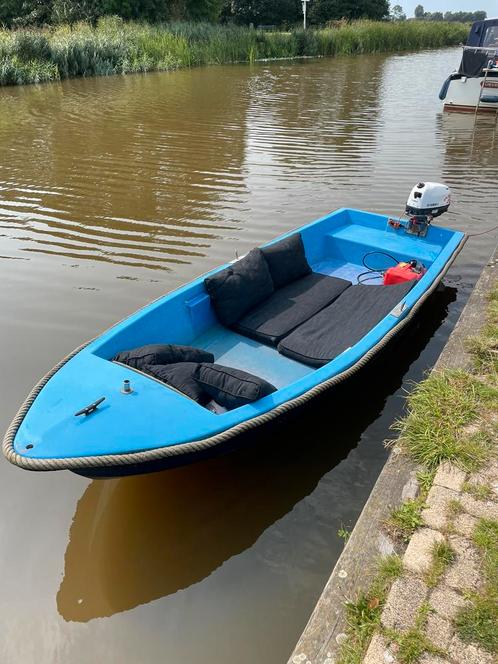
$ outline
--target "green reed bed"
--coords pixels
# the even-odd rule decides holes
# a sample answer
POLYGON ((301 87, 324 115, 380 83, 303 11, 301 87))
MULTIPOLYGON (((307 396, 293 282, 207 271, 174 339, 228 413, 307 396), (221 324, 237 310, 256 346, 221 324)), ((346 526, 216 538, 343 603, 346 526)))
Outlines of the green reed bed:
POLYGON ((87 24, 64 25, 46 29, 0 30, 0 85, 9 85, 44 82, 79 76, 93 76, 176 69, 201 65, 240 62, 252 62, 258 59, 345 55, 431 48, 457 44, 465 39, 469 27, 465 25, 441 22, 383 22, 359 21, 329 29, 285 32, 267 32, 236 26, 221 26, 203 23, 177 23, 158 25, 127 23, 116 17, 103 19, 94 27, 87 24))

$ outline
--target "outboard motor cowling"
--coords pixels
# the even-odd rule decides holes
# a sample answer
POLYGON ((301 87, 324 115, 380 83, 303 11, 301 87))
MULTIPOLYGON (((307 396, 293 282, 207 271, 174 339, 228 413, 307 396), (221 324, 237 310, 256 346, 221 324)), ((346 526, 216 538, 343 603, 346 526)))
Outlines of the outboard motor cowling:
POLYGON ((406 229, 408 233, 425 236, 432 219, 439 216, 447 211, 451 203, 451 193, 448 186, 438 183, 428 182, 426 183, 418 183, 412 190, 407 202, 405 211, 408 217, 408 225, 406 229))

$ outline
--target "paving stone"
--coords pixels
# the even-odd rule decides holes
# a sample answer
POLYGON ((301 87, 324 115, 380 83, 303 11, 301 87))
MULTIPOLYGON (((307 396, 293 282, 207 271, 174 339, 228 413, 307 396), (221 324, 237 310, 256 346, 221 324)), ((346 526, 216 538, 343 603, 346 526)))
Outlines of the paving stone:
POLYGON ((418 610, 425 600, 427 595, 428 589, 426 585, 419 579, 410 575, 406 575, 396 580, 393 585, 388 595, 381 619, 384 626, 388 628, 404 631, 409 629, 414 625, 418 610))
POLYGON ((494 458, 487 466, 488 477, 491 479, 497 480, 498 482, 498 458, 494 458))
POLYGON ((478 472, 471 475, 471 481, 480 481, 485 483, 488 482, 498 481, 498 459, 494 459, 487 463, 485 467, 478 472))
POLYGON ((466 477, 466 473, 449 462, 444 462, 439 467, 436 473, 433 484, 459 492, 466 477))
POLYGON ((425 630, 427 637, 433 645, 443 650, 447 650, 448 647, 454 634, 453 628, 451 623, 437 613, 431 613, 428 617, 425 630))
POLYGON ((389 648, 386 640, 381 634, 375 634, 372 639, 362 664, 396 664, 397 661, 393 653, 389 648))
POLYGON ((406 569, 415 573, 422 574, 426 572, 431 565, 432 559, 432 549, 434 544, 444 540, 443 536, 439 531, 426 528, 422 528, 414 533, 407 547, 403 560, 403 564, 406 569))
POLYGON ((455 532, 468 538, 471 538, 474 531, 478 523, 478 519, 466 513, 462 513, 454 518, 453 525, 455 532))
POLYGON ((494 664, 495 660, 494 655, 472 644, 466 644, 456 636, 454 636, 449 647, 448 652, 453 661, 457 664, 494 664))
POLYGON ((443 617, 449 620, 453 619, 459 611, 466 603, 464 598, 451 589, 446 587, 441 587, 435 589, 430 596, 429 601, 430 604, 435 611, 443 617))
POLYGON ((479 500, 468 494, 461 494, 460 501, 464 510, 464 511, 478 518, 498 519, 498 502, 490 500, 479 500))
POLYGON ((444 658, 426 653, 418 660, 419 664, 448 664, 448 660, 444 658))
POLYGON ((475 546, 468 540, 462 537, 451 537, 449 542, 456 554, 456 560, 448 569, 443 580, 445 584, 455 589, 462 590, 468 589, 477 590, 481 584, 482 580, 480 569, 480 556, 475 546))
POLYGON ((437 485, 433 485, 430 490, 426 502, 427 508, 422 511, 422 518, 425 524, 431 528, 438 530, 442 530, 446 527, 448 512, 448 507, 450 502, 459 498, 459 494, 451 489, 437 485))

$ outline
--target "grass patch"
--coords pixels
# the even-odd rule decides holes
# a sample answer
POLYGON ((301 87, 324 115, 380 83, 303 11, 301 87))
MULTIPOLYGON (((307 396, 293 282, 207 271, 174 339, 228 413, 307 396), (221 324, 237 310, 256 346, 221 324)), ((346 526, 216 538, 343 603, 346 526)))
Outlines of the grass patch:
POLYGON ((451 499, 448 504, 447 511, 448 517, 453 518, 463 513, 464 509, 462 503, 456 499, 451 499))
POLYGON ((487 407, 498 405, 498 391, 462 370, 448 370, 443 372, 435 372, 416 387, 408 398, 408 415, 402 420, 398 420, 392 427, 400 433, 396 444, 414 460, 429 470, 433 470, 443 462, 448 461, 468 471, 475 470, 482 466, 489 456, 489 439, 480 433, 467 434, 465 428, 479 421, 481 411, 487 407))
POLYGON ((471 495, 476 499, 485 501, 490 500, 493 496, 493 492, 490 486, 486 484, 469 482, 464 482, 462 486, 462 491, 471 495))
POLYGON ((338 657, 337 664, 360 664, 374 632, 380 622, 380 618, 387 595, 392 583, 402 574, 402 561, 396 554, 384 557, 380 560, 377 573, 368 591, 360 594, 356 601, 346 603, 347 634, 348 638, 342 645, 338 657))
POLYGON ((420 630, 412 629, 401 636, 398 643, 399 647, 397 654, 397 660, 402 664, 413 664, 419 661, 420 657, 426 653, 434 655, 443 655, 444 651, 433 645, 420 630))
POLYGON ((396 653, 396 660, 401 664, 414 664, 419 661, 420 657, 425 653, 436 655, 444 655, 444 651, 434 645, 425 635, 423 631, 429 614, 433 610, 426 601, 418 610, 416 620, 413 628, 405 632, 401 633, 394 630, 384 630, 386 637, 398 645, 398 649, 396 653))
POLYGON ((485 581, 483 590, 480 594, 472 593, 469 597, 470 605, 462 610, 455 619, 455 625, 459 636, 464 642, 477 644, 492 653, 498 653, 498 581, 497 577, 498 563, 498 522, 490 519, 480 519, 473 535, 474 542, 480 548, 483 558, 484 577, 485 581))
POLYGON ((488 297, 487 318, 487 322, 478 336, 470 337, 466 343, 467 348, 473 357, 475 366, 477 370, 483 373, 494 375, 495 379, 498 373, 498 285, 495 286, 488 297))
POLYGON ((435 468, 427 471, 419 471, 416 476, 420 489, 420 494, 417 498, 404 501, 399 507, 393 510, 384 525, 391 535, 398 539, 408 542, 415 531, 423 525, 421 514, 425 506, 425 501, 432 485, 436 472, 435 468))
POLYGON ((334 28, 304 31, 300 29, 287 32, 268 32, 232 25, 218 25, 206 23, 174 23, 151 25, 145 23, 125 22, 117 17, 107 17, 99 20, 95 27, 85 23, 58 26, 42 29, 0 30, 0 85, 31 83, 80 76, 93 76, 173 69, 203 65, 239 62, 253 62, 258 59, 285 58, 304 56, 328 56, 412 50, 455 45, 467 38, 468 26, 456 23, 416 21, 396 22, 357 21, 334 28))
POLYGON ((341 525, 342 526, 338 529, 337 534, 344 541, 345 545, 349 539, 351 535, 351 531, 345 528, 341 525))
POLYGON ((463 642, 477 644, 492 653, 498 653, 498 612, 496 600, 487 596, 479 596, 478 594, 470 596, 471 605, 458 614, 455 620, 455 625, 459 636, 463 642))
POLYGON ((417 480, 419 484, 422 494, 426 496, 433 484, 434 479, 436 472, 435 468, 428 471, 418 471, 416 475, 417 480))
POLYGON ((385 524, 386 527, 392 535, 408 543, 413 533, 423 524, 421 513, 425 503, 423 499, 418 498, 416 499, 410 499, 401 504, 401 506, 393 510, 385 524))
POLYGON ((475 366, 479 371, 483 371, 487 373, 498 373, 498 334, 496 326, 488 325, 484 327, 480 336, 469 338, 466 344, 467 349, 473 355, 475 366))
POLYGON ((480 549, 483 555, 484 567, 484 574, 489 591, 493 592, 498 597, 498 580, 497 576, 498 564, 498 521, 490 519, 480 519, 473 535, 474 542, 480 549))
POLYGON ((445 541, 434 543, 431 553, 432 558, 430 568, 426 575, 426 582, 429 587, 432 588, 436 587, 447 568, 455 561, 455 553, 451 546, 445 541))

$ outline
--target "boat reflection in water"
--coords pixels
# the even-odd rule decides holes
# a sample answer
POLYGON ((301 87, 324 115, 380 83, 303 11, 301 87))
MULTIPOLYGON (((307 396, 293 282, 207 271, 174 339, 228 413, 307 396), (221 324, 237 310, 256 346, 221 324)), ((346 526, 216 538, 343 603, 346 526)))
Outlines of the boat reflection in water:
MULTIPOLYGON (((452 113, 450 114, 440 114, 437 119, 437 125, 444 147, 444 158, 443 177, 451 183, 452 189, 462 185, 461 194, 464 195, 463 184, 468 181, 469 163, 472 163, 472 177, 486 185, 489 179, 489 168, 498 165, 498 152, 495 148, 498 144, 498 115, 484 115, 475 122, 473 115, 452 113)), ((487 210, 479 210, 479 219, 486 215, 487 210)), ((487 193, 481 190, 480 194, 487 193)), ((461 200, 461 196, 456 200, 461 200)))
POLYGON ((456 299, 456 289, 443 287, 426 303, 416 322, 358 375, 336 390, 331 390, 313 403, 254 435, 250 445, 230 455, 155 474, 91 482, 79 501, 69 535, 63 580, 57 595, 58 611, 65 620, 83 622, 121 612, 174 593, 204 579, 231 557, 249 548, 270 525, 292 510, 297 503, 311 493, 324 474, 333 469, 359 442, 364 431, 382 412, 387 398, 400 388, 404 373, 420 354, 446 317, 448 305, 456 299), (317 434, 326 422, 330 432, 329 437, 317 434))

